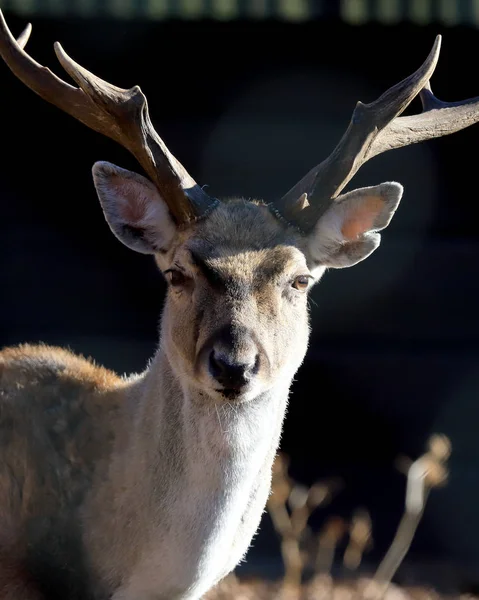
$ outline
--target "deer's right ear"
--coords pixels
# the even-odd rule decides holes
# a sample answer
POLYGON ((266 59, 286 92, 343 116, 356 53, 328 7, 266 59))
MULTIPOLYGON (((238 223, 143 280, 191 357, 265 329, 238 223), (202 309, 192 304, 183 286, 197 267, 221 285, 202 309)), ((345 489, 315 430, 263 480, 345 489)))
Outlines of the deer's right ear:
POLYGON ((134 172, 120 168, 110 163, 101 161, 95 163, 92 170, 95 187, 106 219, 114 235, 126 246, 138 252, 145 254, 153 254, 158 251, 167 249, 171 243, 176 233, 176 227, 172 219, 167 206, 161 197, 156 187, 146 178, 134 172))

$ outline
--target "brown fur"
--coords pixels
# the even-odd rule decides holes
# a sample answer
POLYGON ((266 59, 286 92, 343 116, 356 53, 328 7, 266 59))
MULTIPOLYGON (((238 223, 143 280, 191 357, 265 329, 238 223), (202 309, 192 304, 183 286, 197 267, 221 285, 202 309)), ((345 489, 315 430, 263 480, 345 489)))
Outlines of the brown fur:
MULTIPOLYGON (((326 218, 326 232, 314 232, 315 252, 310 252, 313 242, 276 217, 265 203, 235 199, 219 204, 207 217, 186 228, 176 228, 154 186, 142 177, 98 162, 93 175, 107 220, 116 236, 131 249, 153 255, 170 284, 162 316, 159 348, 145 372, 127 380, 64 349, 23 345, 0 352, 0 533, 0 579, 6 599, 17 593, 27 600, 138 600, 145 598, 196 600, 241 561, 259 524, 268 495, 272 462, 278 445, 291 381, 306 353, 309 331, 306 288, 296 286, 299 279, 319 280, 333 252, 339 247, 342 267, 350 261, 342 226, 355 235, 373 222, 382 227, 399 200, 399 187, 389 184, 377 192, 382 197, 393 190, 385 215, 378 215, 371 191, 349 196, 326 218), (219 356, 229 367, 249 369, 239 389, 218 375, 213 359, 219 356)), ((354 241, 361 246, 352 259, 354 263, 379 244, 378 233, 354 241)))
POLYGON ((0 596, 1 600, 44 600, 44 596, 40 593, 25 564, 26 549, 25 544, 10 519, 6 519, 2 509, 0 516, 0 596))
POLYGON ((100 476, 110 455, 115 438, 115 425, 121 409, 117 393, 123 382, 113 373, 65 350, 46 346, 24 345, 0 351, 0 445, 2 459, 0 463, 0 582, 1 598, 40 599, 42 591, 50 600, 50 578, 55 576, 55 588, 59 579, 64 578, 63 589, 68 598, 87 598, 86 586, 81 592, 76 579, 69 571, 73 563, 86 573, 88 567, 81 565, 82 557, 78 511, 93 478, 100 476), (38 589, 30 594, 29 580, 33 576, 38 583, 38 589))

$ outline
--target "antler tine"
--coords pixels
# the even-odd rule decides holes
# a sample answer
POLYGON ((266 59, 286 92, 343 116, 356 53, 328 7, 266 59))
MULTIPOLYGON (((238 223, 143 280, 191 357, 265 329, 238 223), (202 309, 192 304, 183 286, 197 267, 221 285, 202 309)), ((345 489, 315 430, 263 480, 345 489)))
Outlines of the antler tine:
POLYGON ((30 37, 32 29, 32 26, 29 22, 23 31, 17 39, 17 44, 23 49, 27 43, 30 37))
POLYGON ((0 54, 13 73, 26 85, 45 100, 72 114, 70 107, 78 105, 83 106, 88 101, 79 90, 71 86, 56 76, 47 68, 34 61, 23 49, 28 40, 28 28, 21 33, 18 43, 11 33, 0 10, 0 54))
POLYGON ((189 174, 183 166, 170 152, 153 127, 149 116, 147 100, 138 85, 126 90, 115 86, 94 75, 69 57, 57 41, 54 47, 58 59, 65 70, 108 119, 108 129, 112 124, 117 131, 113 138, 112 132, 105 133, 129 149, 137 159, 158 188, 179 223, 188 223, 207 213, 215 201, 207 195, 189 174))
POLYGON ((388 90, 375 101, 369 104, 357 103, 347 130, 329 157, 309 171, 282 199, 275 203, 276 210, 289 221, 296 224, 305 231, 312 229, 320 216, 346 185, 362 165, 372 156, 385 150, 387 141, 381 134, 407 107, 420 91, 426 86, 436 67, 440 50, 441 36, 437 35, 433 47, 426 60, 417 71, 388 90), (375 146, 378 139, 382 140, 384 147, 375 152, 375 146), (308 203, 298 201, 304 193, 309 194, 308 203))
POLYGON ((86 70, 69 57, 58 42, 54 46, 57 57, 64 68, 79 87, 72 86, 56 76, 47 68, 34 61, 23 49, 28 39, 29 33, 28 27, 21 35, 18 42, 13 38, 0 9, 0 54, 14 74, 26 85, 44 99, 63 110, 92 129, 118 142, 134 155, 158 189, 178 224, 187 224, 206 214, 215 203, 192 178, 181 164, 170 152, 155 130, 150 120, 146 98, 138 86, 125 90, 108 83, 86 70))
POLYGON ((454 133, 479 122, 479 96, 462 101, 454 102, 444 102, 435 97, 428 82, 420 95, 424 111, 417 115, 399 117, 390 123, 377 138, 367 154, 367 160, 383 152, 454 133))

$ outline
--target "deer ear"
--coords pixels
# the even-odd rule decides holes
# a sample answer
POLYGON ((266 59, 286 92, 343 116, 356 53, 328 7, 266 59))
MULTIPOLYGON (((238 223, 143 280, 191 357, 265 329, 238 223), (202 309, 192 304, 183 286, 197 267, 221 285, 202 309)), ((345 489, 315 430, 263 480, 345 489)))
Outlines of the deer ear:
POLYGON ((338 197, 328 209, 320 218, 309 238, 309 251, 314 262, 318 265, 334 268, 350 267, 365 259, 379 246, 381 237, 377 231, 384 229, 389 223, 398 206, 404 189, 400 184, 393 182, 387 182, 379 185, 354 190, 338 197))
POLYGON ((158 251, 167 249, 176 233, 176 227, 169 213, 168 207, 153 184, 143 176, 128 170, 123 169, 107 162, 96 162, 92 170, 95 187, 106 219, 114 235, 124 244, 131 249, 144 254, 153 254, 158 251))

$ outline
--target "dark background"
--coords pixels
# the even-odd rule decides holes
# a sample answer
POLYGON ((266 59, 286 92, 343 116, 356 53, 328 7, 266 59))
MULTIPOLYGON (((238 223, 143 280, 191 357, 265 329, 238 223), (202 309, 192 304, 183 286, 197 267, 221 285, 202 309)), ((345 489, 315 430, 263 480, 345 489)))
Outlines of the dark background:
MULTIPOLYGON (((479 336, 477 263, 479 259, 477 168, 478 125, 452 136, 389 153, 368 163, 354 180, 354 187, 395 179, 405 186, 404 198, 376 253, 354 268, 329 272, 313 291, 311 312, 313 327, 310 350, 294 385, 281 448, 291 457, 291 475, 305 484, 334 475, 342 478, 346 487, 331 504, 312 519, 317 530, 329 513, 348 517, 358 505, 371 512, 375 544, 368 564, 375 565, 391 542, 403 508, 405 479, 395 466, 397 455, 420 456, 431 433, 444 432, 453 441, 449 486, 433 492, 408 559, 412 565, 423 565, 422 580, 442 583, 450 574, 465 586, 479 584, 479 380, 478 349, 479 336)), ((479 94, 479 32, 472 24, 447 27, 438 21, 421 26, 404 21, 388 26, 373 21, 354 27, 326 9, 321 16, 298 24, 276 20, 190 21, 170 19, 163 21, 34 17, 29 53, 63 77, 51 45, 58 39, 72 57, 93 72, 124 88, 138 83, 148 97, 152 119, 162 137, 200 184, 208 184, 211 195, 276 198, 330 151, 347 125, 356 100, 368 102, 417 68, 426 57, 438 32, 443 34, 442 56, 431 84, 442 100, 458 100, 479 94)), ((134 170, 140 169, 128 153, 38 98, 1 65, 0 266, 0 347, 27 341, 66 345, 120 372, 140 371, 154 351, 165 286, 151 259, 128 250, 113 237, 102 215, 89 172, 94 161, 104 159, 134 170)), ((268 516, 243 569, 265 565, 280 555, 268 516)), ((5 9, 12 32, 19 34, 27 20, 5 9)), ((420 110, 419 100, 407 112, 420 110)))

